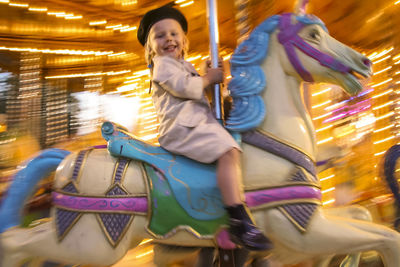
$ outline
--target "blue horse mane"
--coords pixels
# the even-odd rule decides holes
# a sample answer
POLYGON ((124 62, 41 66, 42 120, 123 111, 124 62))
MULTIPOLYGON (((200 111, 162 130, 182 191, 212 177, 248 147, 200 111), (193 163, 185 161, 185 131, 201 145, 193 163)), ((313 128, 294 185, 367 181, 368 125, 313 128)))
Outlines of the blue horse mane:
MULTIPOLYGON (((231 59, 231 71, 232 79, 228 85, 228 89, 233 100, 233 107, 227 120, 225 127, 231 131, 238 132, 243 132, 257 127, 264 119, 266 114, 264 101, 260 95, 266 86, 266 80, 264 72, 260 66, 268 52, 269 37, 271 33, 275 31, 279 23, 280 15, 275 15, 267 19, 254 29, 248 38, 239 45, 234 52, 231 59)), ((297 21, 307 25, 310 24, 318 24, 327 31, 326 27, 320 19, 314 16, 307 15, 296 16, 297 21)))

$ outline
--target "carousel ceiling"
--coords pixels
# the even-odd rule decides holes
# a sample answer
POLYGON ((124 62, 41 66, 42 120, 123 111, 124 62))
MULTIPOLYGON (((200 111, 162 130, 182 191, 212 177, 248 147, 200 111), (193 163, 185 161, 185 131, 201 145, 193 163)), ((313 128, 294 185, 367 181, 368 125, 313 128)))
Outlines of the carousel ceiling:
MULTIPOLYGON (((39 52, 44 56, 43 66, 45 74, 52 76, 95 71, 101 66, 103 71, 113 73, 143 69, 145 65, 143 58, 143 49, 136 39, 136 29, 140 18, 146 11, 170 2, 170 0, 29 0, 0 0, 0 68, 18 73, 18 59, 21 53, 39 52)), ((332 36, 347 44, 363 50, 373 50, 384 44, 395 42, 398 37, 398 18, 397 14, 399 6, 395 0, 351 0, 347 1, 331 0, 309 0, 308 12, 319 16, 326 24, 332 36)), ((236 47, 241 29, 247 27, 252 28, 270 15, 293 11, 295 0, 217 0, 221 51, 228 53, 236 47)), ((208 54, 208 31, 206 17, 206 0, 176 0, 177 5, 189 20, 189 30, 190 50, 202 55, 208 54)))

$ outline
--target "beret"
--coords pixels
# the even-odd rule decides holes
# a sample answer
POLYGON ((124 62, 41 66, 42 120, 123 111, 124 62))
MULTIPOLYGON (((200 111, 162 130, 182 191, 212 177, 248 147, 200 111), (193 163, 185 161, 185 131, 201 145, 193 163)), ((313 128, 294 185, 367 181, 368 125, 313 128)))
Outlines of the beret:
POLYGON ((180 24, 184 32, 187 33, 188 27, 187 21, 184 15, 178 10, 172 7, 168 6, 164 6, 159 8, 148 11, 143 17, 140 22, 139 27, 137 31, 137 38, 142 45, 144 46, 146 42, 148 34, 152 26, 159 21, 169 18, 174 19, 180 24))

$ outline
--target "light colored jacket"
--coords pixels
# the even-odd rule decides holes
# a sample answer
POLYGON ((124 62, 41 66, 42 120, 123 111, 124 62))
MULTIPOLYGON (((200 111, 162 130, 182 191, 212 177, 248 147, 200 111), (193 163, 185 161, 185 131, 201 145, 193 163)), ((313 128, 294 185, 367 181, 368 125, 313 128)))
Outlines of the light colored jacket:
POLYGON ((170 151, 175 153, 180 154, 201 162, 210 163, 216 160, 223 154, 234 147, 240 149, 238 145, 228 132, 216 121, 204 92, 203 81, 191 63, 183 60, 179 61, 173 58, 166 56, 156 56, 153 60, 154 65, 152 77, 153 91, 152 97, 154 105, 156 109, 160 123, 159 131, 160 135, 159 141, 161 146, 170 151))

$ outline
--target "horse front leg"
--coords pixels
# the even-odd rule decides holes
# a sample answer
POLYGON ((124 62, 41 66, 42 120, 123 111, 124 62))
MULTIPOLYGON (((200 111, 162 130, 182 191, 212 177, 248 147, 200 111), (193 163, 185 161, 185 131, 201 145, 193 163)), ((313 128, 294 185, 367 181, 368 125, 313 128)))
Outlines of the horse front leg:
POLYGON ((386 267, 396 267, 400 266, 400 234, 386 227, 368 222, 326 215, 318 208, 314 214, 309 224, 305 233, 300 233, 286 217, 282 213, 277 210, 270 210, 265 212, 265 219, 264 228, 274 241, 287 248, 286 256, 289 264, 292 255, 297 255, 299 260, 301 255, 304 261, 307 258, 318 258, 331 255, 359 253, 365 251, 374 250, 381 254, 386 267))

